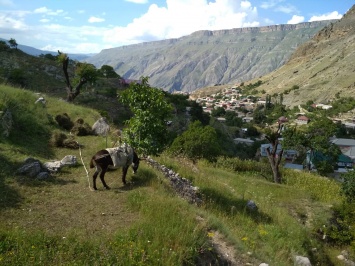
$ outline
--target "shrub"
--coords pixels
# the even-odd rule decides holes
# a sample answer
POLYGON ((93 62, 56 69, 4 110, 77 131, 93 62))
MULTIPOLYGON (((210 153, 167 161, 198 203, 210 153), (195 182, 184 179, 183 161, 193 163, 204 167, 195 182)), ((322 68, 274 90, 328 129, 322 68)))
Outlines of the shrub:
POLYGON ((69 114, 64 113, 63 115, 57 115, 55 118, 56 122, 57 120, 58 125, 64 129, 68 130, 72 129, 72 128, 74 125, 74 123, 73 123, 68 115, 69 114))
POLYGON ((326 237, 327 242, 334 245, 348 245, 352 243, 355 239, 355 230, 353 229, 355 225, 355 204, 347 203, 346 202, 342 204, 333 208, 333 214, 327 225, 325 227, 324 233, 326 237))
POLYGON ((50 142, 51 145, 57 147, 62 147, 64 146, 64 142, 67 138, 66 134, 63 133, 59 131, 54 131, 51 137, 50 142))
POLYGON ((346 197, 346 200, 350 203, 355 203, 355 171, 350 171, 342 175, 343 181, 341 188, 341 194, 346 197))

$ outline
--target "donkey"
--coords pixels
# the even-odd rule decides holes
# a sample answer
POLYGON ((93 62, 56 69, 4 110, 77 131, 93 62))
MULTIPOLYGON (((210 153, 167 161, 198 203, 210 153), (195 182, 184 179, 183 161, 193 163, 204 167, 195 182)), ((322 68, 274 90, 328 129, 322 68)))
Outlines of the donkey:
POLYGON ((109 148, 98 151, 92 158, 90 162, 90 168, 94 168, 96 165, 96 170, 93 176, 93 189, 97 191, 96 182, 96 178, 100 172, 100 178, 103 185, 106 189, 110 189, 106 183, 104 179, 105 174, 108 169, 116 169, 122 166, 122 182, 126 185, 126 176, 129 166, 132 165, 133 171, 135 174, 138 169, 140 160, 136 153, 132 147, 125 144, 118 147, 113 148, 109 148))

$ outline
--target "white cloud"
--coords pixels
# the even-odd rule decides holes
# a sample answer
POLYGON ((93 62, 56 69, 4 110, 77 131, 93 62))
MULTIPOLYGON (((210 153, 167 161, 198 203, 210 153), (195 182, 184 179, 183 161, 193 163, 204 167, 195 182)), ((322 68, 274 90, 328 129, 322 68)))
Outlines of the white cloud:
POLYGON ((125 0, 126 2, 130 2, 138 4, 144 4, 148 3, 148 0, 125 0))
POLYGON ((30 12, 22 11, 15 11, 11 12, 0 12, 0 31, 1 33, 5 33, 15 31, 26 31, 28 27, 24 21, 24 17, 30 12))
POLYGON ((47 23, 51 20, 45 18, 43 19, 38 20, 43 23, 47 23))
POLYGON ((34 13, 45 13, 49 12, 49 9, 46 7, 40 7, 42 8, 38 8, 34 10, 34 13))
POLYGON ((287 21, 287 24, 296 24, 304 22, 304 18, 305 19, 303 16, 293 15, 291 19, 292 20, 287 21))
POLYGON ((322 15, 316 16, 312 16, 309 20, 309 22, 316 21, 326 20, 335 19, 341 19, 342 17, 343 16, 336 11, 332 11, 334 12, 324 14, 322 15))
POLYGON ((150 5, 148 11, 140 17, 135 19, 125 27, 113 27, 106 31, 104 35, 104 41, 110 43, 115 46, 125 44, 130 44, 145 41, 150 41, 171 38, 177 38, 199 30, 215 30, 236 28, 249 26, 259 26, 257 8, 252 6, 249 1, 233 0, 217 0, 214 2, 209 2, 205 0, 185 0, 181 1, 173 0, 166 0, 166 7, 160 7, 155 4, 150 5))
POLYGON ((89 23, 93 23, 104 22, 105 20, 105 19, 97 17, 92 16, 92 18, 91 16, 88 20, 89 23))
POLYGON ((271 1, 263 2, 261 3, 260 7, 264 9, 269 9, 274 7, 278 4, 284 1, 285 0, 269 0, 271 1))
POLYGON ((56 16, 59 15, 64 14, 64 11, 62 10, 53 10, 49 9, 46 7, 42 7, 35 9, 33 12, 36 14, 43 14, 52 16, 56 16))

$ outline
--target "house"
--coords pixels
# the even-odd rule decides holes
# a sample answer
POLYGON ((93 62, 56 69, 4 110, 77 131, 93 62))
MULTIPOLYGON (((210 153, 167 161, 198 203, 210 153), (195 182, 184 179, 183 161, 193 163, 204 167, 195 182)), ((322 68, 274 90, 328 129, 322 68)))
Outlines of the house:
POLYGON ((253 119, 253 117, 244 117, 242 118, 243 122, 250 123, 253 119))
POLYGON ((252 145, 254 142, 255 141, 250 139, 244 138, 236 138, 234 139, 233 139, 235 144, 241 144, 252 145))
MULTIPOLYGON (((309 150, 307 153, 306 160, 307 164, 311 165, 310 166, 310 169, 316 169, 315 164, 316 161, 320 162, 321 161, 326 161, 330 159, 328 158, 320 152, 315 152, 311 153, 309 150)), ((351 159, 351 158, 343 154, 340 154, 338 157, 336 164, 335 162, 336 168, 353 168, 354 164, 354 163, 351 159)))
POLYGON ((343 154, 351 158, 354 164, 355 162, 355 139, 336 138, 332 138, 331 140, 330 138, 330 142, 338 146, 343 154))
POLYGON ((282 117, 279 117, 278 122, 279 124, 283 124, 288 122, 288 118, 284 116, 280 116, 282 117))
POLYGON ((296 123, 300 125, 308 124, 310 120, 307 116, 302 115, 298 117, 297 116, 296 123))
POLYGON ((354 129, 355 131, 355 123, 353 123, 345 122, 344 125, 347 129, 354 129))
POLYGON ((320 104, 316 104, 315 107, 318 108, 325 110, 327 110, 333 107, 330 105, 320 104))
MULTIPOLYGON (((283 153, 283 158, 289 161, 291 161, 295 159, 298 155, 298 152, 295 150, 284 150, 283 153)), ((269 143, 266 144, 262 144, 260 148, 260 155, 263 157, 267 157, 267 148, 269 148, 271 152, 272 147, 273 146, 269 143)), ((276 154, 279 154, 282 148, 282 146, 280 142, 277 147, 276 154)))
POLYGON ((282 166, 287 169, 292 169, 296 171, 302 171, 304 168, 302 164, 300 164, 286 163, 282 166))

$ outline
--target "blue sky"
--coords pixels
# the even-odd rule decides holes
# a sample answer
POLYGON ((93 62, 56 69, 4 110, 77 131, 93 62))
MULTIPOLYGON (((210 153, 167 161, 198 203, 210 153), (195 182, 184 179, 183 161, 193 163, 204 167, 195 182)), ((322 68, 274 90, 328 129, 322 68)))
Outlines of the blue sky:
POLYGON ((103 49, 138 43, 179 37, 187 35, 199 30, 214 30, 247 27, 255 27, 278 24, 293 24, 311 21, 329 19, 339 19, 355 4, 353 0, 194 0, 50 0, 0 0, 0 38, 7 39, 13 38, 20 44, 31 46, 38 49, 54 51, 59 50, 66 53, 98 53, 103 49))

